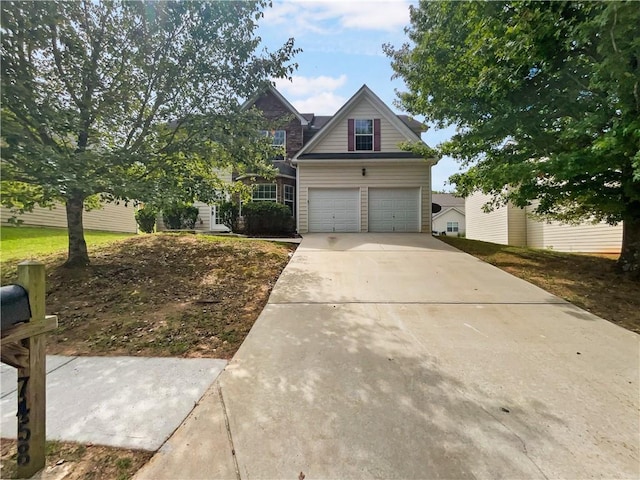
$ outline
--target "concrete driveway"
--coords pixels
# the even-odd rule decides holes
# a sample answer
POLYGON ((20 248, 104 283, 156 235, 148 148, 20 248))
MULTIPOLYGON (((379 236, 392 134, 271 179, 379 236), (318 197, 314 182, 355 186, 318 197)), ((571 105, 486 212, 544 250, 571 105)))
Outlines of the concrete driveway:
POLYGON ((388 478, 636 478, 640 475, 639 382, 640 343, 638 335, 618 327, 424 234, 318 234, 306 236, 273 290, 270 300, 242 347, 218 379, 217 398, 228 423, 227 451, 234 449, 235 457, 220 452, 215 456, 219 476, 272 479, 297 478, 302 471, 307 479, 388 478))

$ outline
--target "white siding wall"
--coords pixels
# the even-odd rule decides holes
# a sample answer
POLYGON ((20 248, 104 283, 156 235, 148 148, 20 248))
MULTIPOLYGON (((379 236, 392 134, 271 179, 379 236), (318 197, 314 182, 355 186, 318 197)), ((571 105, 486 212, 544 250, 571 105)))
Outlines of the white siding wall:
POLYGON ((320 166, 299 164, 298 168, 299 182, 299 193, 298 228, 299 233, 306 233, 308 229, 308 188, 318 187, 323 188, 359 187, 361 195, 361 232, 368 232, 368 187, 421 187, 421 206, 422 232, 431 232, 430 195, 430 167, 426 162, 410 165, 395 165, 391 164, 379 165, 368 165, 364 160, 360 165, 339 165, 329 164, 320 166), (362 177, 362 168, 366 168, 366 175, 362 177))
POLYGON ((465 199, 465 207, 466 237, 470 239, 502 244, 508 244, 508 208, 504 207, 494 209, 492 212, 486 213, 482 210, 483 205, 489 201, 491 196, 476 192, 465 199))
MULTIPOLYGON (((114 203, 105 203, 102 208, 83 213, 83 224, 85 229, 90 230, 95 230, 136 233, 137 227, 134 215, 134 207, 130 204, 126 207, 122 202, 118 205, 114 203)), ((33 212, 26 213, 18 216, 19 219, 23 221, 23 225, 67 228, 67 223, 65 206, 62 204, 58 204, 52 209, 35 207, 33 212)), ((6 223, 8 219, 12 217, 12 213, 7 209, 2 207, 0 211, 1 219, 2 223, 6 223)))
POLYGON ((508 221, 508 245, 519 246, 527 246, 527 227, 526 214, 524 209, 509 204, 507 207, 508 221))
POLYGON ((348 115, 335 125, 333 129, 312 149, 306 153, 342 153, 348 151, 348 127, 347 122, 349 118, 358 119, 370 119, 379 118, 381 121, 381 151, 392 152, 401 152, 397 144, 407 140, 392 124, 383 117, 380 114, 366 98, 362 98, 359 103, 353 106, 348 115))
MULTIPOLYGON (((456 210, 449 210, 444 213, 433 220, 432 230, 439 232, 446 232, 447 228, 447 222, 458 222, 459 228, 459 232, 461 235, 465 233, 465 216, 456 210)), ((454 233, 447 233, 447 235, 457 235, 454 233)))
MULTIPOLYGON (((612 226, 604 223, 592 224, 569 225, 555 222, 540 221, 527 215, 527 240, 528 246, 536 248, 546 248, 566 252, 620 253, 622 241, 622 224, 612 226)), ((534 207, 528 207, 526 211, 531 212, 534 207)))

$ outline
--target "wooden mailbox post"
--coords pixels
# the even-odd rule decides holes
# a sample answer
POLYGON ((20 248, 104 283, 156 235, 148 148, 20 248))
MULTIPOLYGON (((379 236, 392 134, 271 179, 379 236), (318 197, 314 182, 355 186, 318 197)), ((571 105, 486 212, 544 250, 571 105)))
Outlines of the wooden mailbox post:
POLYGON ((31 312, 30 322, 20 324, 4 329, 1 334, 1 361, 18 369, 18 396, 17 415, 18 419, 17 436, 17 449, 18 477, 29 478, 45 466, 46 386, 45 333, 57 328, 57 316, 45 316, 45 265, 39 262, 27 261, 18 265, 18 283, 27 291, 31 312))

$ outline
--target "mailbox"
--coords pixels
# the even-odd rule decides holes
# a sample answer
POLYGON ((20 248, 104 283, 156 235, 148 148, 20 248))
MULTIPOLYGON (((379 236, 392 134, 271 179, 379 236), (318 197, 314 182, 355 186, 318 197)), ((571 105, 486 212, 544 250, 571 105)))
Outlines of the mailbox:
POLYGON ((15 325, 19 323, 26 322, 31 318, 31 312, 28 295, 27 291, 22 287, 18 285, 8 285, 0 288, 0 310, 1 328, 4 329, 15 325))

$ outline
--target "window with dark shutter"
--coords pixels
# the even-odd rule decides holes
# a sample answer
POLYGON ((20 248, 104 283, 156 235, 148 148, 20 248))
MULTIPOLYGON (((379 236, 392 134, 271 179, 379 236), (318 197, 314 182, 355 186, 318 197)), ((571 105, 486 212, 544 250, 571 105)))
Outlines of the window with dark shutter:
POLYGON ((355 123, 354 119, 348 119, 348 151, 354 151, 355 149, 355 139, 354 135, 355 127, 355 123))
POLYGON ((374 151, 380 151, 381 149, 380 123, 380 119, 374 119, 374 123, 373 134, 374 136, 373 141, 374 147, 374 151))

